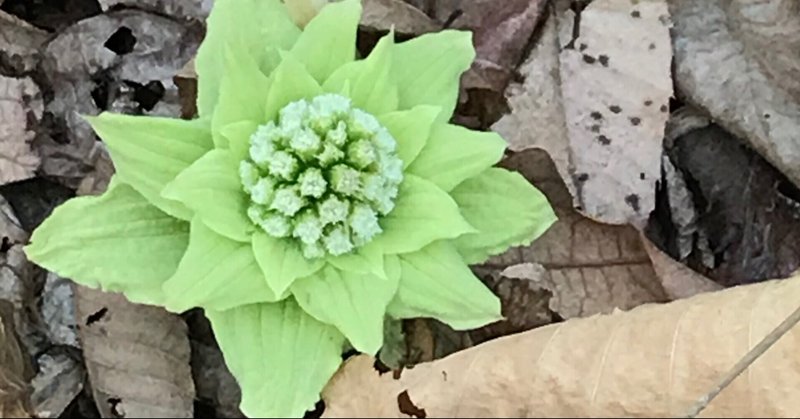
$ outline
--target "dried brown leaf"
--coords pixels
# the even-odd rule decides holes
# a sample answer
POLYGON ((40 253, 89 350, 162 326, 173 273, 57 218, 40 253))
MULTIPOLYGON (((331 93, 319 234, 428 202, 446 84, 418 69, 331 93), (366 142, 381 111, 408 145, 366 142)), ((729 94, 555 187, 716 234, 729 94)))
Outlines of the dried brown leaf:
POLYGON ((689 101, 707 111, 715 121, 729 131, 745 140, 796 184, 800 186, 800 144, 796 140, 796 134, 800 129, 800 59, 796 52, 800 46, 800 3, 794 0, 777 0, 766 2, 754 2, 746 0, 670 0, 669 5, 674 20, 675 80, 679 92, 689 101))
MULTIPOLYGON (((56 345, 77 345, 71 294, 67 285, 47 278, 41 296, 36 293, 40 286, 38 271, 27 259, 22 249, 29 239, 6 200, 0 196, 0 301, 0 309, 6 302, 11 304, 7 313, 0 311, 1 317, 13 320, 16 330, 22 341, 25 359, 35 359, 37 372, 30 382, 30 412, 40 418, 58 417, 83 388, 85 372, 77 360, 58 350, 56 345)), ((0 417, 17 417, 16 415, 4 416, 0 411, 0 417)))
POLYGON ((363 5, 364 8, 361 20, 361 25, 369 29, 382 31, 386 31, 393 27, 397 33, 420 35, 419 34, 431 32, 441 29, 441 25, 434 21, 424 13, 415 7, 406 3, 401 0, 364 0, 363 5))
POLYGON ((76 285, 75 290, 77 316, 81 324, 80 332, 86 364, 96 403, 102 417, 192 417, 195 392, 190 366, 190 347, 187 335, 186 325, 181 318, 158 307, 129 303, 123 295, 102 292, 76 285))
MULTIPOLYGON (((645 305, 630 311, 573 320, 493 341, 458 353, 444 359, 403 371, 398 380, 391 374, 379 375, 372 366, 372 359, 364 356, 348 361, 322 393, 326 404, 325 417, 404 417, 398 396, 405 393, 408 401, 429 417, 658 417, 681 415, 747 352, 795 309, 800 298, 800 277, 784 281, 774 281, 708 293, 662 305, 645 305)), ((795 328, 781 339, 715 399, 703 413, 701 417, 792 417, 796 415, 800 398, 800 373, 796 356, 800 342, 800 329, 795 328)))
POLYGON ((535 28, 543 13, 547 2, 543 0, 507 0, 503 1, 489 0, 438 0, 434 3, 433 12, 438 20, 445 23, 450 28, 472 30, 477 57, 470 71, 464 75, 463 89, 486 89, 499 93, 503 92, 514 74, 514 70, 522 59, 535 28))
MULTIPOLYGON (((682 226, 676 238, 666 216, 654 217, 660 225, 661 239, 657 243, 671 255, 717 282, 726 286, 788 276, 800 267, 800 205, 797 198, 800 193, 786 177, 739 139, 714 123, 704 127, 693 129, 673 141, 665 150, 674 168, 673 179, 668 178, 661 186, 667 189, 667 197, 673 220, 671 224, 682 226), (688 220, 674 220, 681 212, 672 210, 673 206, 680 208, 685 205, 692 205, 694 216, 687 212, 688 220), (680 193, 681 185, 677 178, 683 178, 688 190, 680 193)), ((672 171, 665 158, 665 175, 672 171)))
POLYGON ((573 38, 572 24, 575 20, 571 10, 560 10, 542 37, 544 44, 538 47, 533 57, 546 60, 540 63, 530 62, 522 69, 529 72, 523 86, 512 91, 514 95, 533 96, 522 99, 511 96, 512 116, 505 122, 501 120, 495 128, 503 134, 515 130, 524 134, 508 134, 517 148, 543 147, 552 153, 568 183, 579 208, 592 218, 607 223, 631 223, 641 228, 655 203, 654 185, 659 176, 661 148, 672 89, 670 69, 671 54, 667 5, 664 0, 632 1, 626 0, 598 0, 591 3, 580 13, 579 25, 573 38), (560 94, 548 90, 556 78, 560 79, 560 94), (559 96, 562 101, 564 117, 552 117, 559 109, 559 96), (549 113, 531 118, 530 114, 541 111, 549 113), (547 94, 544 99, 537 97, 543 89, 547 94), (561 130, 563 120, 566 128, 566 136, 561 130), (561 45, 558 59, 552 55, 559 51, 561 45))
POLYGON ((559 23, 555 8, 550 7, 538 39, 525 62, 521 65, 518 71, 525 76, 525 83, 513 83, 507 88, 506 95, 512 112, 502 117, 492 128, 506 139, 510 150, 521 151, 531 148, 545 149, 555 162, 560 175, 564 180, 572 196, 576 195, 575 184, 572 180, 569 144, 567 138, 566 123, 560 84, 558 55, 561 47, 559 43, 559 23))
POLYGON ((35 123, 42 117, 43 107, 39 89, 33 81, 27 77, 18 79, 0 76, 0 185, 33 177, 35 171, 39 165, 39 157, 31 150, 30 143, 35 135, 31 122, 35 123))
POLYGON ((0 302, 0 417, 7 418, 29 418, 33 417, 30 412, 30 387, 28 383, 28 376, 31 370, 27 357, 21 349, 14 327, 13 313, 14 309, 12 305, 6 302, 0 302))
POLYGON ((0 68, 17 75, 33 71, 40 57, 40 49, 47 37, 47 33, 38 29, 10 14, 0 11, 0 68))
POLYGON ((644 236, 642 241, 647 252, 652 262, 655 271, 668 298, 672 300, 687 298, 701 293, 722 290, 724 287, 677 261, 659 249, 644 236))
POLYGON ((61 417, 65 410, 84 389, 84 382, 86 374, 81 361, 74 358, 65 353, 56 352, 52 354, 46 353, 37 358, 38 372, 31 382, 33 389, 31 400, 37 418, 56 418, 61 417))
POLYGON ((53 92, 53 99, 47 103, 47 112, 53 115, 51 131, 37 140, 37 147, 43 159, 42 172, 73 188, 77 188, 84 177, 93 170, 101 151, 92 128, 78 115, 95 115, 104 110, 116 112, 168 116, 181 114, 177 88, 172 80, 175 73, 192 58, 201 37, 198 22, 181 22, 152 13, 129 9, 113 11, 82 20, 61 32, 47 44, 41 65, 53 92))
POLYGON ((666 297, 643 246, 638 232, 633 227, 602 224, 587 218, 572 209, 570 196, 557 172, 551 159, 542 150, 529 150, 513 156, 504 162, 504 166, 518 170, 546 194, 559 219, 543 236, 527 247, 512 249, 504 254, 489 261, 489 265, 504 269, 503 276, 527 280, 554 293, 549 307, 564 318, 581 317, 601 313, 609 313, 616 308, 629 309, 644 303, 665 301, 666 297))

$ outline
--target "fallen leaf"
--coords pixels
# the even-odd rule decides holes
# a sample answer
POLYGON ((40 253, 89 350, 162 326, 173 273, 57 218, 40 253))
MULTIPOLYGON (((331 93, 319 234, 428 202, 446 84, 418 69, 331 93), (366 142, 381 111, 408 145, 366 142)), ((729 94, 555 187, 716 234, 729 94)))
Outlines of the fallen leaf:
POLYGON ((41 294, 41 311, 42 321, 46 327, 46 333, 49 340, 52 344, 80 348, 80 343, 78 339, 72 282, 53 273, 48 271, 41 294))
MULTIPOLYGON (((800 277, 783 281, 773 281, 708 293, 662 305, 652 304, 638 307, 632 311, 572 320, 492 341, 458 353, 439 361, 418 365, 399 374, 380 374, 374 369, 372 357, 362 356, 349 360, 324 390, 325 417, 407 417, 402 406, 409 402, 428 417, 672 417, 684 415, 695 401, 706 394, 737 361, 795 309, 800 298, 800 277)), ((800 407, 800 373, 796 355, 800 347, 800 329, 794 327, 710 403, 702 417, 794 417, 800 407)))
POLYGON ((620 224, 630 223, 642 229, 655 203, 655 182, 659 176, 661 148, 672 89, 670 69, 671 54, 667 5, 664 0, 632 1, 626 0, 596 0, 580 12, 579 26, 571 30, 575 17, 571 10, 558 9, 556 25, 550 24, 542 38, 544 43, 533 57, 546 60, 541 63, 529 62, 522 70, 530 70, 522 87, 511 91, 516 95, 535 96, 527 99, 511 98, 512 116, 494 126, 502 135, 513 129, 523 134, 509 135, 517 149, 540 147, 552 152, 566 181, 574 184, 570 189, 574 195, 577 207, 591 218, 607 223, 620 224), (554 83, 555 76, 560 79, 560 95, 541 85, 554 83), (564 117, 549 118, 552 114, 559 111, 558 98, 561 97, 564 117), (529 116, 541 109, 548 112, 549 116, 529 116), (561 131, 561 120, 565 122, 566 136, 561 131), (536 98, 543 89, 547 94, 545 98, 536 98), (552 57, 560 48, 559 57, 552 57), (608 27, 619 28, 609 32, 608 27))
POLYGON ((486 89, 499 93, 503 92, 514 74, 514 70, 522 59, 532 34, 544 11, 547 2, 543 0, 507 0, 503 1, 489 0, 437 0, 434 4, 433 11, 437 19, 449 28, 471 30, 477 55, 471 69, 463 76, 463 89, 486 89))
POLYGON ((152 13, 135 10, 117 10, 82 20, 61 32, 46 45, 41 66, 53 91, 53 98, 46 105, 47 112, 52 115, 48 131, 37 142, 37 148, 43 159, 42 172, 75 189, 85 176, 93 170, 101 153, 94 131, 79 115, 95 115, 104 110, 125 113, 162 115, 179 115, 180 105, 177 87, 171 78, 193 57, 202 35, 201 23, 192 21, 181 22, 152 13))
POLYGON ((158 307, 132 304, 119 294, 106 293, 75 285, 77 317, 81 323, 80 333, 83 346, 83 352, 97 407, 102 417, 192 417, 195 392, 190 366, 190 349, 186 326, 181 318, 158 307))
MULTIPOLYGON (((500 300, 502 304, 502 314, 505 319, 468 332, 471 339, 471 343, 478 344, 495 338, 525 331, 553 323, 560 320, 560 316, 556 314, 550 305, 553 296, 553 292, 535 281, 524 278, 517 278, 499 273, 495 270, 489 269, 487 273, 481 274, 481 278, 500 300)), ((485 270, 477 266, 475 270, 479 273, 485 270)))
POLYGON ((7 418, 29 418, 33 417, 30 412, 30 388, 28 381, 31 369, 26 356, 22 352, 14 327, 13 308, 9 303, 1 303, 0 308, 0 417, 7 418))
POLYGON ((155 12, 178 19, 194 19, 201 20, 207 18, 214 0, 113 0, 98 0, 103 11, 106 11, 113 7, 117 7, 121 6, 133 8, 155 12))
POLYGON ((43 108, 39 89, 30 78, 12 78, 0 76, 0 185, 33 177, 40 161, 38 156, 31 150, 30 143, 35 135, 35 126, 31 127, 31 122, 35 123, 42 117, 43 108))
POLYGON ((0 242, 3 248, 16 244, 23 244, 27 243, 28 233, 24 230, 16 216, 6 200, 1 194, 0 197, 0 242))
MULTIPOLYGON (((83 389, 85 372, 81 363, 65 353, 60 345, 77 346, 77 342, 71 293, 64 295, 64 286, 70 286, 50 279, 41 284, 38 269, 28 261, 22 249, 28 240, 28 234, 5 199, 0 195, 0 301, 0 307, 10 304, 8 312, 2 314, 3 319, 13 319, 14 327, 20 336, 24 358, 35 360, 36 374, 30 381, 31 389, 30 395, 31 413, 40 418, 58 417, 83 389), (43 285, 44 290, 41 296, 36 293, 43 285)), ((16 417, 4 415, 0 411, 0 417, 16 417)))
POLYGON ((503 271, 502 276, 530 281, 537 286, 553 293, 549 307, 564 318, 582 317, 602 313, 611 313, 615 308, 628 309, 645 303, 666 301, 666 296, 655 273, 636 229, 629 226, 618 226, 599 223, 583 216, 572 208, 570 196, 551 159, 542 150, 527 150, 509 158, 501 164, 518 171, 546 194, 559 219, 543 236, 527 247, 513 248, 504 254, 489 260, 486 265, 503 271))
MULTIPOLYGON (((521 151, 531 148, 545 149, 554 161, 559 172, 572 196, 577 195, 570 169, 570 153, 559 73, 559 22, 555 7, 551 7, 548 11, 539 36, 528 57, 518 71, 526 77, 524 83, 511 83, 506 91, 508 101, 511 111, 491 127, 505 138, 511 151, 521 151)), ((572 13, 570 10, 559 10, 564 14, 572 13)))
POLYGON ((31 397, 33 408, 37 418, 59 418, 64 411, 84 389, 84 381, 86 373, 80 360, 74 358, 64 353, 50 354, 46 353, 37 358, 38 372, 31 382, 33 393, 31 397))
POLYGON ((654 212, 648 231, 651 238, 671 256, 724 286, 728 286, 790 276, 800 265, 800 191, 779 171, 741 141, 716 124, 699 125, 665 144, 664 175, 669 175, 659 187, 667 190, 659 192, 671 214, 654 212))
POLYGON ((645 249, 649 256, 662 287, 670 300, 675 300, 684 298, 688 298, 700 293, 717 291, 723 289, 724 287, 714 282, 683 264, 677 261, 658 248, 644 236, 642 240, 645 249))
POLYGON ((20 75, 33 71, 40 58, 40 50, 47 38, 48 34, 12 15, 0 10, 0 62, 6 75, 20 75))
POLYGON ((417 8, 406 3, 401 0, 364 0, 363 5, 363 12, 360 25, 368 29, 382 31, 386 31, 392 28, 398 33, 418 35, 439 30, 441 26, 417 8))
POLYGON ((718 124, 748 143, 796 184, 800 186, 800 144, 796 140, 796 134, 800 129, 800 60, 796 52, 800 46, 800 17, 795 0, 778 0, 766 2, 755 2, 744 0, 670 0, 669 4, 674 23, 675 81, 678 91, 689 101, 707 111, 718 124))

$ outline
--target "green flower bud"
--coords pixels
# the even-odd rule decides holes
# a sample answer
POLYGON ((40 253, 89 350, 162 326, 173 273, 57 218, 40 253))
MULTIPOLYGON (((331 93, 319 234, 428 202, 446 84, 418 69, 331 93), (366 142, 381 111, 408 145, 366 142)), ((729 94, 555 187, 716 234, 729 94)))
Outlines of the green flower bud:
POLYGON ((347 231, 341 225, 332 229, 323 239, 326 250, 331 254, 335 256, 345 254, 353 250, 354 246, 347 231))
POLYGON ((347 148, 347 152, 348 162, 358 169, 363 169, 376 162, 377 156, 374 147, 370 141, 361 139, 350 143, 347 148))
POLYGON ((374 116, 352 106, 350 99, 337 94, 324 94, 309 100, 298 100, 287 105, 279 111, 277 120, 258 127, 251 137, 249 155, 239 166, 242 187, 250 194, 251 205, 247 214, 254 224, 273 237, 295 240, 307 258, 346 254, 367 243, 383 231, 378 221, 393 209, 398 186, 402 179, 402 161, 395 155, 396 141, 374 116))
POLYGON ((306 201, 300 194, 299 187, 296 186, 280 187, 275 193, 273 201, 269 209, 275 210, 284 215, 289 216, 293 216, 305 205, 306 201))
POLYGON ((327 189, 327 182, 324 178, 320 169, 316 168, 309 168, 299 177, 300 191, 302 195, 308 197, 319 198, 324 194, 327 189))
POLYGON ((341 194, 353 196, 360 191, 360 173, 356 170, 344 164, 339 164, 332 168, 330 176, 331 183, 333 190, 341 194))

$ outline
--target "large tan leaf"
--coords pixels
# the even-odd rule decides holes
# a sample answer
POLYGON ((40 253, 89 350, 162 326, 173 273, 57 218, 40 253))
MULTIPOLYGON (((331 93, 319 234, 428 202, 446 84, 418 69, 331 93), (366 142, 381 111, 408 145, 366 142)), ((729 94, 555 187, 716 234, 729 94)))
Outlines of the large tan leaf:
POLYGON ((795 139, 800 127, 800 56, 796 53, 800 47, 800 4, 795 0, 777 0, 756 2, 749 0, 670 0, 669 5, 674 19, 675 81, 679 92, 691 102, 706 110, 718 124, 747 141, 755 149, 790 178, 796 184, 800 184, 800 143, 795 139))
POLYGON ((541 237, 529 246, 510 250, 499 257, 491 259, 488 264, 503 269, 503 276, 529 281, 554 293, 549 307, 564 318, 583 317, 601 313, 609 313, 616 308, 629 309, 644 303, 666 301, 667 297, 643 247, 639 233, 631 226, 618 226, 599 223, 583 216, 572 208, 570 196, 547 154, 540 150, 529 150, 510 157, 502 165, 518 170, 546 194, 558 217, 558 221, 541 237))
POLYGON ((38 88, 29 77, 19 79, 0 76, 0 185, 32 177, 39 164, 39 158, 31 151, 30 144, 35 134, 29 127, 29 121, 36 121, 42 116, 43 106, 38 88))
POLYGON ((190 350, 186 325, 181 318, 158 307, 134 304, 127 301, 122 295, 106 293, 76 285, 75 289, 77 317, 81 323, 80 332, 85 360, 96 403, 102 417, 192 417, 195 392, 190 367, 190 350))
POLYGON ((579 26, 573 31, 570 25, 575 21, 571 10, 561 10, 549 19, 558 19, 557 25, 551 22, 545 29, 542 40, 529 61, 522 69, 527 78, 522 87, 514 89, 510 100, 513 114, 498 122, 494 128, 507 136, 517 148, 543 147, 553 154, 575 197, 577 205, 590 217, 608 223, 630 223, 642 227, 655 202, 654 183, 659 176, 661 148, 672 89, 670 73, 671 54, 667 5, 664 0, 595 0, 580 13, 579 26), (560 82, 561 91, 557 92, 548 87, 560 82), (564 115, 555 116, 563 109, 564 115))
MULTIPOLYGON (((662 305, 644 305, 631 311, 568 321, 500 339, 460 352, 442 360, 420 365, 400 373, 379 375, 368 356, 350 360, 337 374, 322 394, 326 404, 325 417, 407 417, 404 413, 414 412, 419 417, 456 417, 654 417, 683 415, 702 396, 747 352, 796 308, 800 299, 800 276, 784 281, 773 281, 708 293, 662 305)), ((796 361, 800 347, 800 328, 795 327, 765 353, 715 399, 700 416, 707 417, 794 417, 800 410, 800 364, 796 361)))

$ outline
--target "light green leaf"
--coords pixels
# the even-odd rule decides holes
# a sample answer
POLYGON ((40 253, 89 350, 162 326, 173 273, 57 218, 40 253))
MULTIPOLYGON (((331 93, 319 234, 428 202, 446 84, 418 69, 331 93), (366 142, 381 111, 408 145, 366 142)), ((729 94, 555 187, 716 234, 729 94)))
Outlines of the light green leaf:
POLYGON ((160 195, 166 184, 170 182, 181 172, 213 147, 208 121, 200 120, 189 121, 169 118, 124 115, 105 112, 96 117, 85 117, 107 146, 115 166, 117 175, 122 182, 129 184, 154 205, 163 211, 175 217, 187 220, 192 216, 192 212, 179 202, 165 198, 160 195))
POLYGON ((246 120, 233 123, 225 126, 220 129, 221 136, 225 138, 225 143, 228 144, 232 159, 236 161, 241 161, 248 157, 250 142, 250 138, 257 129, 259 124, 250 120, 246 120))
POLYGON ((502 319, 500 301, 471 271, 451 243, 447 241, 439 241, 417 252, 400 255, 402 274, 397 294, 387 309, 388 315, 399 319, 421 317, 429 317, 442 321, 457 330, 463 330, 477 328, 502 319))
POLYGON ((89 196, 74 198, 59 206, 33 233, 30 244, 24 250, 30 260, 47 269, 88 287, 123 292, 137 302, 156 304, 162 300, 160 287, 175 271, 188 243, 189 235, 188 223, 173 218, 153 206, 131 187, 114 179, 106 192, 100 196, 89 196))
POLYGON ((220 83, 219 99, 212 118, 212 128, 214 136, 214 141, 217 148, 228 148, 228 138, 220 132, 222 128, 241 121, 247 121, 258 124, 264 121, 266 101, 265 97, 270 88, 270 80, 258 69, 257 65, 248 54, 240 54, 239 58, 235 56, 231 49, 226 49, 224 57, 226 64, 226 71, 220 83))
POLYGON ((319 270, 324 264, 322 260, 311 261, 305 258, 296 244, 292 241, 278 239, 270 236, 259 230, 253 236, 253 250, 257 261, 269 286, 276 295, 282 295, 296 279, 308 276, 319 270))
POLYGON ((280 299, 268 286, 263 273, 257 263, 251 244, 234 241, 220 235, 204 225, 198 218, 191 222, 189 245, 174 275, 163 284, 163 290, 166 296, 165 308, 174 312, 182 312, 194 307, 202 307, 214 310, 225 310, 242 305, 265 302, 273 302, 280 299))
POLYGON ((367 354, 375 355, 383 344, 383 329, 386 307, 397 291, 397 277, 393 280, 381 279, 374 276, 343 272, 329 265, 314 275, 297 280, 292 287, 292 293, 304 310, 318 320, 336 326, 356 349, 367 354))
POLYGON ((502 158, 506 145, 505 141, 497 134, 493 132, 482 132, 470 130, 456 125, 443 124, 435 126, 427 143, 417 158, 408 168, 409 172, 426 179, 448 192, 465 180, 482 172, 496 163, 502 158))
POLYGON ((409 166, 417 157, 425 145, 432 131, 434 122, 442 109, 434 106, 421 105, 409 110, 392 112, 381 115, 378 118, 382 125, 387 128, 397 142, 397 152, 398 156, 403 162, 404 168, 409 166))
POLYGON ((455 109, 459 93, 459 86, 461 74, 470 68, 475 56, 470 32, 447 30, 436 33, 422 35, 409 41, 398 44, 395 49, 394 69, 400 96, 400 109, 408 109, 421 104, 438 106, 442 108, 438 121, 447 122, 451 117, 455 109))
POLYGON ((198 77, 198 111, 201 116, 211 116, 217 104, 223 76, 225 72, 224 50, 227 46, 235 56, 249 55, 257 63, 264 74, 268 75, 280 63, 279 49, 291 49, 300 34, 300 29, 295 26, 280 0, 219 0, 215 2, 207 23, 207 33, 198 50, 195 66, 198 77))
POLYGON ((324 82, 336 69, 354 60, 356 52, 356 36, 362 10, 360 0, 345 0, 326 5, 319 13, 305 28, 291 51, 306 68, 311 75, 320 83, 324 82))
POLYGON ((398 87, 392 73, 394 42, 394 33, 393 31, 381 38, 381 39, 366 59, 354 62, 340 68, 325 82, 323 89, 328 92, 339 92, 348 81, 350 85, 350 96, 355 106, 375 115, 378 115, 398 110, 398 87))
POLYGON ((398 195, 395 208, 380 222, 384 231, 372 241, 381 247, 385 254, 397 254, 417 251, 437 240, 446 239, 452 239, 464 234, 477 231, 462 216, 455 201, 445 192, 431 182, 410 174, 406 174, 398 195))
POLYGON ((327 256, 326 261, 340 270, 348 273, 371 274, 379 278, 385 279, 387 274, 384 268, 384 251, 375 240, 363 246, 359 247, 353 252, 347 254, 336 256, 327 256))
POLYGON ((303 311, 292 298, 279 303, 250 305, 221 312, 205 310, 217 341, 222 351, 226 363, 242 390, 241 409, 244 414, 251 418, 284 417, 302 417, 307 410, 311 410, 319 399, 320 392, 341 364, 343 337, 335 328, 317 321, 303 311))
POLYGON ((278 67, 274 71, 270 88, 266 98, 265 121, 271 121, 277 118, 279 110, 291 102, 302 99, 311 99, 323 92, 319 84, 308 72, 302 63, 301 63, 290 53, 284 51, 282 54, 282 61, 278 67))
POLYGON ((231 239, 244 242, 249 242, 255 225, 247 218, 246 211, 249 200, 241 185, 238 173, 238 161, 234 160, 227 150, 216 149, 209 152, 177 176, 175 180, 168 184, 162 193, 164 197, 182 202, 187 207, 193 210, 200 219, 213 230, 231 239))
POLYGON ((498 168, 492 168, 462 183, 451 192, 452 197, 456 200, 464 216, 479 232, 458 237, 453 243, 468 263, 481 263, 489 257, 503 252, 512 246, 527 245, 544 233, 557 219, 546 197, 519 174, 498 168))

